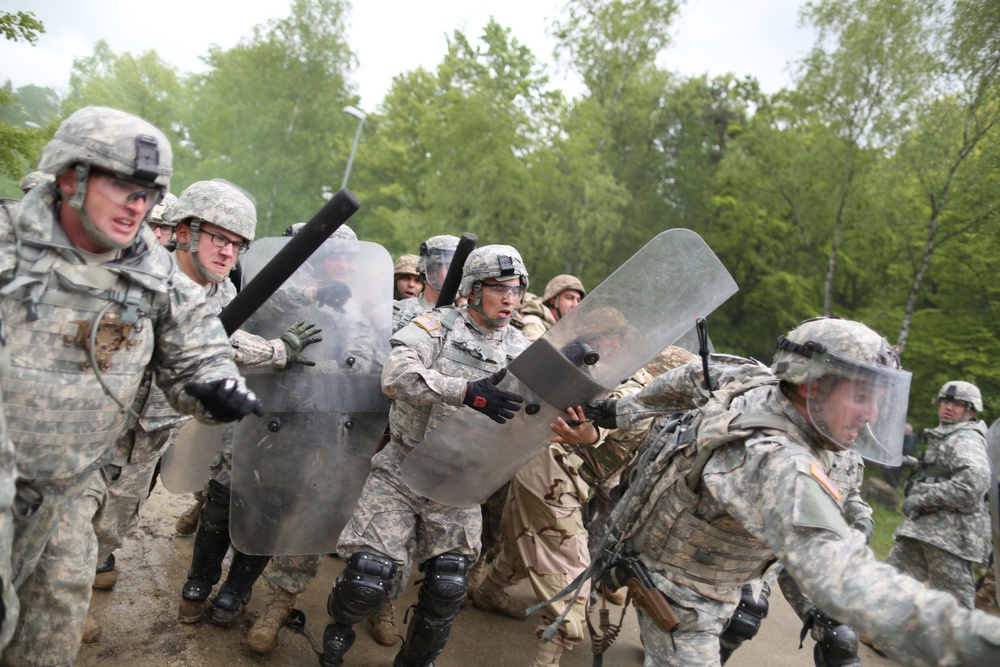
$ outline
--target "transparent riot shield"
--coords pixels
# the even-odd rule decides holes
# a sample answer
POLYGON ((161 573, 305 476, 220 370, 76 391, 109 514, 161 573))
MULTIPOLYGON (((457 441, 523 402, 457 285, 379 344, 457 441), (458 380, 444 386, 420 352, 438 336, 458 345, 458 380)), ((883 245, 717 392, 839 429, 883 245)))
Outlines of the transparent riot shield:
POLYGON ((525 406, 503 426, 472 410, 458 410, 428 436, 421 445, 408 454, 402 465, 403 480, 414 490, 434 500, 456 506, 477 505, 510 479, 524 463, 546 448, 552 435, 548 425, 565 410, 606 394, 694 326, 697 318, 705 317, 738 289, 731 276, 705 242, 691 230, 673 229, 659 234, 596 288, 582 302, 510 363, 508 375, 500 386, 525 395, 525 406))
MULTIPOLYGON (((330 239, 242 326, 244 330, 273 340, 297 320, 309 320, 321 328, 323 340, 304 349, 304 355, 315 362, 316 366, 293 365, 283 369, 249 369, 244 373, 248 385, 263 402, 267 413, 261 418, 250 416, 235 424, 230 530, 234 546, 247 554, 290 555, 334 552, 339 533, 350 517, 363 485, 378 441, 387 421, 388 403, 380 388, 381 369, 388 349, 392 296, 392 261, 387 251, 375 243, 330 239)), ((254 243, 243 262, 247 281, 290 239, 267 238, 254 243)))
MULTIPOLYGON (((989 428, 987 435, 987 443, 991 465, 990 487, 988 497, 992 531, 993 557, 994 579, 1000 584, 1000 419, 989 428)), ((998 584, 996 593, 997 599, 997 604, 1000 605, 1000 586, 998 584)))
POLYGON ((218 449, 225 425, 206 425, 193 420, 189 420, 181 426, 174 443, 165 450, 160 464, 160 479, 166 489, 175 494, 186 494, 203 490, 210 476, 210 467, 218 449))

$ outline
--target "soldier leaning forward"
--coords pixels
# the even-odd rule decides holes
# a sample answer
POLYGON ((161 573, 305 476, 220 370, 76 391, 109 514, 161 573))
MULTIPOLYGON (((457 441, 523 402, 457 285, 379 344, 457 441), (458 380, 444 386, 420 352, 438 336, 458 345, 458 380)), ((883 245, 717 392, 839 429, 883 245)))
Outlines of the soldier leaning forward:
POLYGON ((910 665, 1000 665, 1000 620, 962 607, 952 596, 928 588, 874 558, 862 533, 848 526, 837 500, 841 492, 825 471, 824 449, 852 449, 871 461, 893 464, 899 460, 910 375, 899 369, 897 354, 882 337, 860 323, 820 317, 803 323, 780 340, 772 371, 752 361, 715 368, 711 373, 714 392, 710 397, 698 365, 688 365, 662 375, 641 392, 611 404, 596 402, 587 408, 591 419, 614 415, 609 425, 699 406, 672 434, 653 427, 656 436, 642 467, 649 476, 634 483, 635 493, 620 505, 624 542, 637 557, 623 554, 622 562, 630 566, 640 562, 677 616, 677 625, 655 623, 650 613, 638 612, 648 665, 719 666, 720 636, 738 605, 743 584, 759 576, 778 559, 809 599, 819 608, 874 641, 896 661, 910 665))
MULTIPOLYGON (((73 601, 88 600, 93 568, 59 572, 60 551, 87 552, 96 563, 96 538, 90 522, 77 522, 53 540, 63 508, 82 495, 93 470, 111 460, 117 435, 127 426, 129 410, 147 367, 152 365, 158 385, 176 410, 208 423, 231 421, 262 410, 258 400, 246 389, 234 366, 227 337, 199 287, 179 273, 176 263, 142 222, 170 184, 171 149, 164 135, 146 121, 115 109, 88 107, 69 115, 40 155, 39 169, 56 177, 55 181, 37 186, 19 204, 4 202, 0 223, 0 286, 3 333, 12 361, 2 383, 10 435, 16 449, 18 474, 12 561, 24 625, 45 623, 49 633, 72 635, 78 647, 86 611, 73 601)), ((3 664, 34 665, 68 664, 73 659, 46 655, 46 642, 31 642, 19 629, 3 657, 3 664)))

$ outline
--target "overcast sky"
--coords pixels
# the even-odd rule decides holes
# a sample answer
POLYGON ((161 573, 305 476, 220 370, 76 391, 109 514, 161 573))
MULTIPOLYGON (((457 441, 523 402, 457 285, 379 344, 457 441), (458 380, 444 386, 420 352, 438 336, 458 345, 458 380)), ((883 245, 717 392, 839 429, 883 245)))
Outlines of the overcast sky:
MULTIPOLYGON (((27 84, 50 86, 65 94, 73 59, 92 54, 94 42, 104 38, 115 53, 156 51, 161 59, 184 73, 205 70, 200 58, 212 43, 228 49, 250 33, 254 25, 289 15, 289 0, 172 0, 150 4, 127 0, 0 0, 0 8, 7 11, 30 10, 45 24, 46 32, 34 46, 0 40, 0 80, 11 80, 15 88, 27 84)), ((506 0, 497 3, 472 0, 432 0, 426 4, 400 0, 355 1, 349 24, 348 41, 361 63, 353 75, 364 111, 372 111, 382 101, 394 75, 423 66, 433 70, 446 52, 446 35, 459 28, 471 38, 477 38, 491 15, 548 66, 549 77, 571 97, 581 92, 577 79, 556 69, 552 59, 554 41, 545 35, 552 18, 558 15, 566 0, 506 0)), ((812 33, 798 27, 798 11, 805 0, 687 0, 675 29, 675 44, 660 57, 661 66, 689 75, 734 73, 755 76, 769 93, 790 84, 788 63, 803 56, 812 44, 812 33)))

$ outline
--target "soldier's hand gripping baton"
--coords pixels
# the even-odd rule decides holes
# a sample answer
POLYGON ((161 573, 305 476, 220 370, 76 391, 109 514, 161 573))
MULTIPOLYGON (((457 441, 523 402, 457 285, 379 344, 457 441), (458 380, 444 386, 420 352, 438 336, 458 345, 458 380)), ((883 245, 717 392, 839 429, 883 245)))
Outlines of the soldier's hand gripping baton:
POLYGON ((354 193, 347 189, 342 189, 281 249, 220 313, 219 317, 227 334, 231 336, 328 238, 360 208, 360 204, 354 193))
POLYGON ((478 239, 476 235, 470 232, 465 232, 461 236, 438 297, 435 307, 449 306, 454 303, 461 280, 465 262, 471 252, 475 249, 478 239))

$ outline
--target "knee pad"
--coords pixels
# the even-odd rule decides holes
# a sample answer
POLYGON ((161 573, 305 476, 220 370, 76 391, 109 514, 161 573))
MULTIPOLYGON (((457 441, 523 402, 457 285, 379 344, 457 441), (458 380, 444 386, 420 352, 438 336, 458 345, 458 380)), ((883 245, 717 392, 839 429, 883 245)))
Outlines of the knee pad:
POLYGON ((335 586, 328 599, 328 613, 338 622, 349 626, 365 618, 389 597, 396 571, 396 564, 386 557, 366 552, 358 552, 349 557, 347 565, 338 578, 335 586))
POLYGON ((199 519, 206 529, 213 532, 224 530, 228 532, 229 524, 231 490, 213 479, 209 481, 209 487, 206 502, 200 515, 199 519))
POLYGON ((420 568, 425 574, 418 596, 418 608, 429 616, 442 619, 454 617, 458 612, 467 593, 470 562, 466 557, 455 553, 446 553, 428 559, 420 568))
POLYGON ((862 663, 857 654, 859 647, 859 637, 851 627, 840 623, 827 615, 817 608, 811 615, 814 623, 816 643, 814 650, 814 661, 817 667, 860 667, 862 663))
POLYGON ((750 585, 745 585, 741 592, 741 598, 737 608, 733 615, 725 633, 730 633, 740 640, 751 640, 759 630, 762 620, 767 616, 769 605, 767 598, 762 595, 755 599, 750 585))

